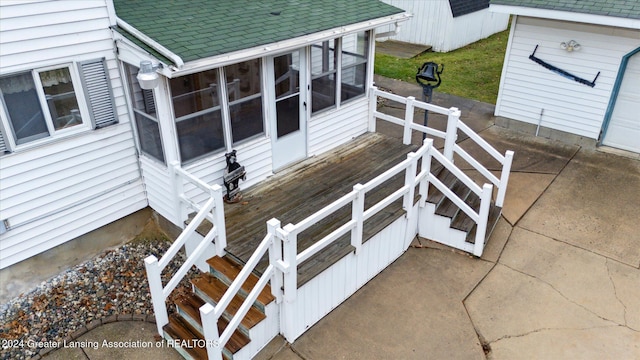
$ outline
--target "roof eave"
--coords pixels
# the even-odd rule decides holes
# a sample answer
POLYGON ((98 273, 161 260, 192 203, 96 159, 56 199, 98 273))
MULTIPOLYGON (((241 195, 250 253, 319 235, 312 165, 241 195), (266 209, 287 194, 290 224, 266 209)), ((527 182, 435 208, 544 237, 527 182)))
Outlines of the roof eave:
POLYGON ((617 27, 635 29, 640 29, 640 19, 625 18, 619 17, 599 15, 566 11, 547 9, 518 6, 494 4, 490 4, 489 8, 492 12, 549 19, 577 22, 617 27))
POLYGON ((345 26, 338 27, 319 32, 277 42, 254 47, 187 62, 180 69, 174 69, 169 77, 175 77, 182 76, 207 70, 216 67, 221 67, 227 65, 274 54, 281 53, 319 42, 353 33, 371 29, 381 26, 408 20, 412 16, 407 12, 401 12, 396 14, 345 26))

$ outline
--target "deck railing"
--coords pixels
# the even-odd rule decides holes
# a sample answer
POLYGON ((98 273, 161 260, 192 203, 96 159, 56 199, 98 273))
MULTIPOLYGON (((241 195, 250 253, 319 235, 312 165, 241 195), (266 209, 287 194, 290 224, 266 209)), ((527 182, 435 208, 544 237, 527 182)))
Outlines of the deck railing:
POLYGON ((369 131, 375 131, 376 118, 403 126, 403 143, 410 144, 413 129, 431 136, 444 139, 444 145, 443 154, 449 161, 454 162, 454 153, 458 154, 496 187, 497 191, 495 203, 499 208, 503 206, 505 196, 514 153, 509 150, 502 155, 468 126, 460 120, 460 110, 454 107, 448 109, 429 103, 418 101, 413 97, 404 97, 379 90, 374 87, 370 90, 371 103, 376 104, 378 97, 396 102, 405 105, 405 118, 400 118, 380 112, 376 109, 371 110, 372 114, 369 125, 369 131), (501 167, 500 179, 492 174, 490 170, 470 155, 456 143, 458 130, 464 133, 481 148, 498 161, 501 167), (447 116, 447 127, 444 131, 418 124, 414 122, 414 112, 418 108, 447 116))
POLYGON ((177 196, 178 223, 182 224, 186 219, 186 211, 190 208, 198 212, 183 231, 159 260, 153 254, 145 259, 145 264, 156 322, 158 333, 162 335, 164 325, 168 324, 168 314, 166 306, 166 299, 177 286, 187 273, 191 267, 199 261, 203 255, 211 252, 212 241, 216 255, 223 256, 226 245, 226 233, 224 217, 224 207, 222 197, 222 188, 218 185, 209 185, 181 168, 179 163, 172 163, 171 168, 173 182, 177 196), (206 235, 191 249, 187 249, 187 258, 164 287, 162 281, 162 272, 173 259, 179 251, 195 238, 196 230, 205 219, 213 225, 206 235), (183 189, 185 181, 189 182, 209 194, 209 198, 203 205, 199 205, 187 198, 184 194, 183 189))

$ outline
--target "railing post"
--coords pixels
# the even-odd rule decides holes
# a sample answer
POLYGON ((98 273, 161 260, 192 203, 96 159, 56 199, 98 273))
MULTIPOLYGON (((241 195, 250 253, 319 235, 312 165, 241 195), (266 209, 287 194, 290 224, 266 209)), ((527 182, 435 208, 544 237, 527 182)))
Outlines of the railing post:
POLYGON ((353 190, 356 192, 356 196, 352 203, 352 218, 356 223, 355 227, 351 230, 351 244, 355 249, 355 254, 358 255, 362 246, 364 214, 365 188, 363 185, 359 183, 353 186, 353 190))
POLYGON ((375 114, 377 110, 377 87, 373 86, 369 90, 369 107, 368 112, 369 110, 369 114, 368 132, 376 132, 376 118, 375 114))
POLYGON ((419 196, 420 194, 419 204, 420 208, 425 207, 427 198, 428 197, 429 177, 432 157, 431 153, 433 144, 433 139, 425 139, 422 144, 427 145, 427 151, 423 154, 421 164, 422 162, 422 171, 426 171, 426 176, 420 181, 419 188, 419 196))
POLYGON ((163 335, 163 328, 168 322, 168 315, 165 303, 165 299, 163 293, 163 289, 161 277, 161 271, 157 257, 151 255, 144 259, 148 283, 149 283, 149 289, 151 296, 158 334, 163 335))
POLYGON ((217 323, 218 320, 215 315, 214 306, 207 302, 199 309, 205 343, 206 344, 207 356, 209 360, 223 360, 222 351, 222 346, 219 342, 219 335, 217 323))
POLYGON ((185 222, 187 218, 186 207, 183 203, 181 198, 184 194, 184 182, 181 176, 176 169, 180 168, 180 161, 172 161, 169 166, 173 189, 173 193, 175 197, 175 206, 176 212, 174 222, 174 224, 178 226, 182 229, 186 228, 185 227, 185 222))
POLYGON ((281 234, 283 241, 283 249, 284 277, 284 291, 283 302, 281 308, 281 327, 283 334, 287 340, 291 343, 295 340, 295 336, 294 332, 296 319, 294 306, 297 295, 297 237, 294 224, 288 224, 281 230, 281 234))
POLYGON ((504 200, 506 193, 511 168, 514 155, 514 151, 508 150, 505 154, 505 158, 503 163, 500 181, 500 185, 497 193, 496 200, 496 206, 503 207, 504 200))
POLYGON ((454 147, 456 143, 457 137, 458 122, 460 118, 461 113, 458 108, 453 107, 449 109, 449 110, 444 149, 443 154, 449 161, 453 162, 454 147))
POLYGON ((479 258, 482 254, 486 235, 487 231, 488 219, 492 195, 493 190, 493 186, 489 184, 484 184, 480 198, 479 220, 477 224, 475 240, 473 251, 473 254, 479 258))
MULTIPOLYGON (((407 229, 409 229, 409 224, 413 224, 413 219, 415 215, 414 208, 415 188, 416 184, 417 170, 419 156, 414 152, 412 152, 407 155, 407 159, 409 159, 410 163, 405 172, 405 186, 409 188, 403 199, 403 207, 406 213, 407 223, 407 229)), ((407 249, 409 247, 411 239, 416 236, 409 237, 405 236, 405 238, 409 241, 405 241, 404 245, 404 249, 407 249)))
POLYGON ((407 145, 411 144, 411 140, 412 130, 411 125, 413 124, 414 112, 414 107, 415 97, 409 95, 406 99, 405 119, 403 133, 403 144, 407 145))
POLYGON ((271 241, 269 249, 269 263, 274 266, 274 272, 271 281, 271 292, 276 299, 276 303, 279 304, 282 302, 283 293, 282 289, 283 283, 283 273, 279 265, 283 258, 282 249, 282 241, 278 235, 278 229, 280 229, 281 223, 278 219, 272 218, 267 223, 267 230, 271 237, 271 241))
POLYGON ((214 199, 213 215, 215 222, 214 226, 215 226, 217 230, 217 234, 215 242, 216 255, 221 257, 226 254, 225 249, 227 245, 226 232, 225 217, 224 212, 223 191, 221 186, 215 183, 211 188, 210 196, 214 199))

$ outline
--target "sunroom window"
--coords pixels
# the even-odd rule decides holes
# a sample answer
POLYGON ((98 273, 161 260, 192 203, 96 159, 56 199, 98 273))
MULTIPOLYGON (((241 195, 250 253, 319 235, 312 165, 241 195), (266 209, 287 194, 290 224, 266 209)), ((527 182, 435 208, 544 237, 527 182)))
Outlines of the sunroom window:
POLYGON ((68 129, 81 125, 84 121, 77 97, 76 85, 72 77, 70 66, 66 66, 57 68, 40 70, 0 77, 0 91, 15 143, 20 145, 68 131, 68 129))
POLYGON ((341 101, 344 102, 355 97, 365 94, 366 88, 367 61, 368 47, 368 32, 362 32, 348 35, 342 38, 341 65, 342 70, 341 75, 341 101))
POLYGON ((228 84, 227 87, 232 138, 233 142, 235 143, 253 136, 263 133, 264 128, 261 86, 261 68, 259 59, 252 60, 224 67, 225 78, 228 84))
POLYGON ((182 162, 186 162, 216 151, 225 148, 223 125, 220 102, 220 93, 217 70, 213 69, 207 71, 171 79, 170 84, 181 158, 182 162))
POLYGON ((135 120, 135 124, 137 132, 138 140, 142 153, 143 153, 164 163, 165 160, 156 110, 154 95, 152 90, 146 90, 141 88, 136 77, 138 71, 137 67, 126 65, 127 72, 130 86, 131 98, 135 120))
POLYGON ((336 104, 336 67, 337 59, 336 48, 337 40, 329 40, 311 46, 311 71, 312 113, 335 106, 336 104))

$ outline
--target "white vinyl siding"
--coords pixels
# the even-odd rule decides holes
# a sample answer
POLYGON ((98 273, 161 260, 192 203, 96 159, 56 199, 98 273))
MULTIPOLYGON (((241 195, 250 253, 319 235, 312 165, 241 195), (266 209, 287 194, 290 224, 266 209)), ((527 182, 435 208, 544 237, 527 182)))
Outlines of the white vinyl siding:
POLYGON ((89 128, 72 136, 46 142, 5 155, 0 160, 0 196, 2 203, 0 219, 9 222, 8 231, 0 235, 0 268, 4 268, 82 235, 146 207, 147 202, 140 174, 134 141, 121 79, 113 49, 108 8, 106 1, 68 1, 0 2, 0 74, 11 74, 70 63, 81 65, 87 60, 99 65, 105 59, 103 76, 110 81, 114 107, 109 110, 114 113, 118 124, 95 130, 89 128))
POLYGON ((365 133, 368 129, 368 110, 369 102, 367 96, 359 99, 355 99, 341 106, 339 110, 328 111, 313 116, 309 122, 308 139, 309 142, 308 149, 309 156, 321 154, 349 141, 356 137, 365 133))
MULTIPOLYGON (((401 29, 398 35, 393 36, 393 40, 417 44, 430 45, 436 52, 446 52, 454 50, 506 29, 509 21, 509 15, 490 12, 489 8, 453 18, 448 0, 417 1, 413 0, 381 0, 386 3, 405 10, 413 15, 411 19, 400 24, 401 29)), ((384 32, 393 30, 394 26, 380 27, 376 32, 384 32)))
POLYGON ((609 99, 622 57, 637 46, 640 35, 638 31, 600 26, 522 17, 518 17, 515 22, 511 41, 507 50, 495 115, 537 125, 541 119, 541 126, 595 139, 598 138, 609 99), (564 77, 545 68, 529 59, 537 44, 539 46, 534 56, 548 63, 586 80, 591 81, 600 73, 593 88, 564 77), (574 40, 581 44, 580 51, 568 52, 560 48, 560 43, 574 40))

